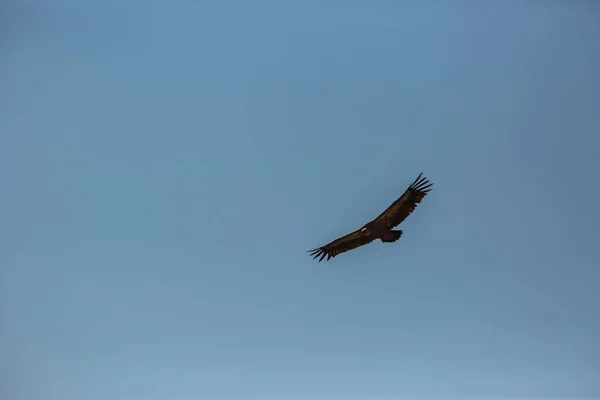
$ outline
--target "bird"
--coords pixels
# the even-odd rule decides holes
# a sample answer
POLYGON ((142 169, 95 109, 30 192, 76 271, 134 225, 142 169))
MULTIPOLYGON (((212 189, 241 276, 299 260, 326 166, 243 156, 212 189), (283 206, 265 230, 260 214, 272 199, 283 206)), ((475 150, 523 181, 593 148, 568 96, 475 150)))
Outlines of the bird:
POLYGON ((308 250, 313 259, 319 258, 319 262, 326 258, 328 260, 340 254, 370 243, 378 238, 385 243, 392 243, 397 241, 403 234, 403 230, 396 230, 392 229, 400 224, 414 211, 417 206, 430 191, 433 184, 428 181, 421 172, 417 178, 411 183, 402 195, 377 217, 360 228, 333 241, 323 246, 314 249, 308 250))

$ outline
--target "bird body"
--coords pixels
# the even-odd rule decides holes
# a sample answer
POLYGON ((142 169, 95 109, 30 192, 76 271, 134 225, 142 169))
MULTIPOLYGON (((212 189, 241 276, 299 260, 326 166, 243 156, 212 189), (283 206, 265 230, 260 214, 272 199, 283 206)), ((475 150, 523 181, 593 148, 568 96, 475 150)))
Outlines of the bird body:
POLYGON ((393 228, 403 222, 414 210, 431 189, 432 184, 421 173, 411 184, 400 197, 383 212, 373 220, 367 223, 357 230, 339 238, 333 241, 328 244, 315 249, 309 250, 311 256, 315 259, 319 257, 319 262, 325 258, 329 259, 337 255, 364 245, 378 239, 385 243, 391 243, 396 241, 403 235, 403 230, 393 230, 393 228))

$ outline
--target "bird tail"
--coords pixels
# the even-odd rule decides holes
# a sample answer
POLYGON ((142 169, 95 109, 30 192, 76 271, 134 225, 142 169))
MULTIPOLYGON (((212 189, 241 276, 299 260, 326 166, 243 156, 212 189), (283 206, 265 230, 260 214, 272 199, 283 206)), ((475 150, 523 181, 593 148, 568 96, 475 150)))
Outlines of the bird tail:
POLYGON ((381 238, 381 242, 391 243, 396 241, 402 236, 403 232, 402 230, 391 230, 385 235, 381 238))

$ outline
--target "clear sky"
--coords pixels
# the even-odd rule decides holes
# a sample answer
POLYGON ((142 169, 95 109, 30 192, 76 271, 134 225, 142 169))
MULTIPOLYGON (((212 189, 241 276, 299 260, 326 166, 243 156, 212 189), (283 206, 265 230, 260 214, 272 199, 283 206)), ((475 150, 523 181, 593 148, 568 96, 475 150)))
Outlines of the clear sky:
POLYGON ((600 210, 600 156, 600 5, 593 1, 344 1, 232 1, 84 0, 30 1, 5 0, 1 5, 0 123, 0 398, 10 400, 172 400, 229 395, 378 396, 600 396, 600 210), (318 264, 305 252, 361 226, 385 209, 421 171, 435 184, 432 191, 402 226, 405 235, 395 244, 374 243, 318 264))

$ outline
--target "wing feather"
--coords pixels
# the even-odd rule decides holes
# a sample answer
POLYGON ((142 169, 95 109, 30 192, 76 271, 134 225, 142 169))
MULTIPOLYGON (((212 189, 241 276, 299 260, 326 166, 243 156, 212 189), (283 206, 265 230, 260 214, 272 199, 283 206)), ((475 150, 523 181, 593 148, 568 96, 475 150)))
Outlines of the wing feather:
POLYGON ((381 222, 384 221, 389 229, 392 229, 404 221, 414 210, 431 189, 430 189, 433 184, 428 181, 421 173, 409 186, 403 194, 373 221, 381 222))
POLYGON ((366 233, 362 233, 360 230, 356 230, 329 243, 321 247, 314 249, 308 251, 313 258, 314 259, 320 257, 319 262, 323 260, 326 256, 328 261, 329 260, 337 255, 372 242, 375 238, 371 235, 366 233))

